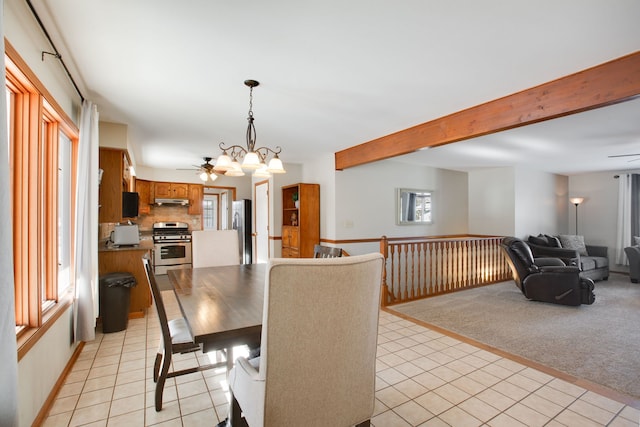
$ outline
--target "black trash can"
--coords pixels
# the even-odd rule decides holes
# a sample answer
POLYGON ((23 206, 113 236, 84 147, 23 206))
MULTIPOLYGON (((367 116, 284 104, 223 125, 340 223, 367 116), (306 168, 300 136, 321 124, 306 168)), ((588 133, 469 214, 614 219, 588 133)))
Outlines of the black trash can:
POLYGON ((104 275, 99 278, 99 306, 100 316, 102 320, 102 327, 103 333, 108 333, 121 331, 127 328, 130 301, 130 295, 131 287, 136 286, 136 279, 132 274, 124 272, 115 272, 104 275))

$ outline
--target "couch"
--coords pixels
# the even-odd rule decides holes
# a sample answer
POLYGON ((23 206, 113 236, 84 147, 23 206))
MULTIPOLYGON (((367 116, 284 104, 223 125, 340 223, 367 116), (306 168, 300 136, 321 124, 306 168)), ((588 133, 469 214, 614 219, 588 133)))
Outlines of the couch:
POLYGON ((637 245, 624 248, 626 254, 629 261, 629 267, 630 279, 632 283, 638 283, 640 276, 640 246, 637 245))
POLYGON ((567 265, 573 265, 580 268, 580 276, 584 278, 589 278, 595 281, 600 280, 608 280, 609 274, 608 248, 605 246, 585 245, 583 236, 569 235, 563 235, 553 236, 540 234, 537 236, 529 236, 527 242, 532 251, 534 257, 553 257, 561 259, 567 265))
POLYGON ((580 270, 576 265, 568 266, 558 258, 534 258, 530 248, 523 240, 513 237, 504 237, 501 242, 500 247, 513 274, 513 279, 525 297, 531 300, 564 305, 577 306, 584 304, 591 304, 595 301, 594 284, 591 279, 580 277, 580 270))

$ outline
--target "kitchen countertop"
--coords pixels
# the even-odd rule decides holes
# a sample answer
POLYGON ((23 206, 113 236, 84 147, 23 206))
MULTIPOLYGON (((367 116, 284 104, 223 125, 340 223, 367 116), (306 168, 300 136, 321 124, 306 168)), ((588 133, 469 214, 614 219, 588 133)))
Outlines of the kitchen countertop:
POLYGON ((108 239, 104 239, 99 241, 99 252, 114 251, 124 251, 141 250, 145 251, 153 249, 153 240, 150 238, 146 238, 143 236, 140 241, 139 245, 125 245, 117 247, 112 245, 108 239))

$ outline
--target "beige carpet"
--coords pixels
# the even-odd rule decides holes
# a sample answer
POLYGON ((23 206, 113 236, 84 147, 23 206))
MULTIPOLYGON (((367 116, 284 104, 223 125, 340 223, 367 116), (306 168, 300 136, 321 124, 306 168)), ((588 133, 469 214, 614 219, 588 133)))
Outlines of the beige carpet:
POLYGON ((575 307, 528 301, 512 281, 506 282, 389 307, 398 312, 558 370, 608 387, 636 398, 640 398, 640 284, 631 284, 628 276, 612 274, 608 282, 596 282, 595 290, 596 300, 594 304, 575 307))

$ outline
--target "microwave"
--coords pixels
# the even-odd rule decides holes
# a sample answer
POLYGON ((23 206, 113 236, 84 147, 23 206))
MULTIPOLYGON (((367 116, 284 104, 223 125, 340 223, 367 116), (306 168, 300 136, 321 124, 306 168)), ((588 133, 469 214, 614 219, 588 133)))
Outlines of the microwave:
POLYGON ((140 242, 138 225, 116 225, 114 231, 111 232, 111 240, 114 246, 129 245, 136 245, 140 242))

